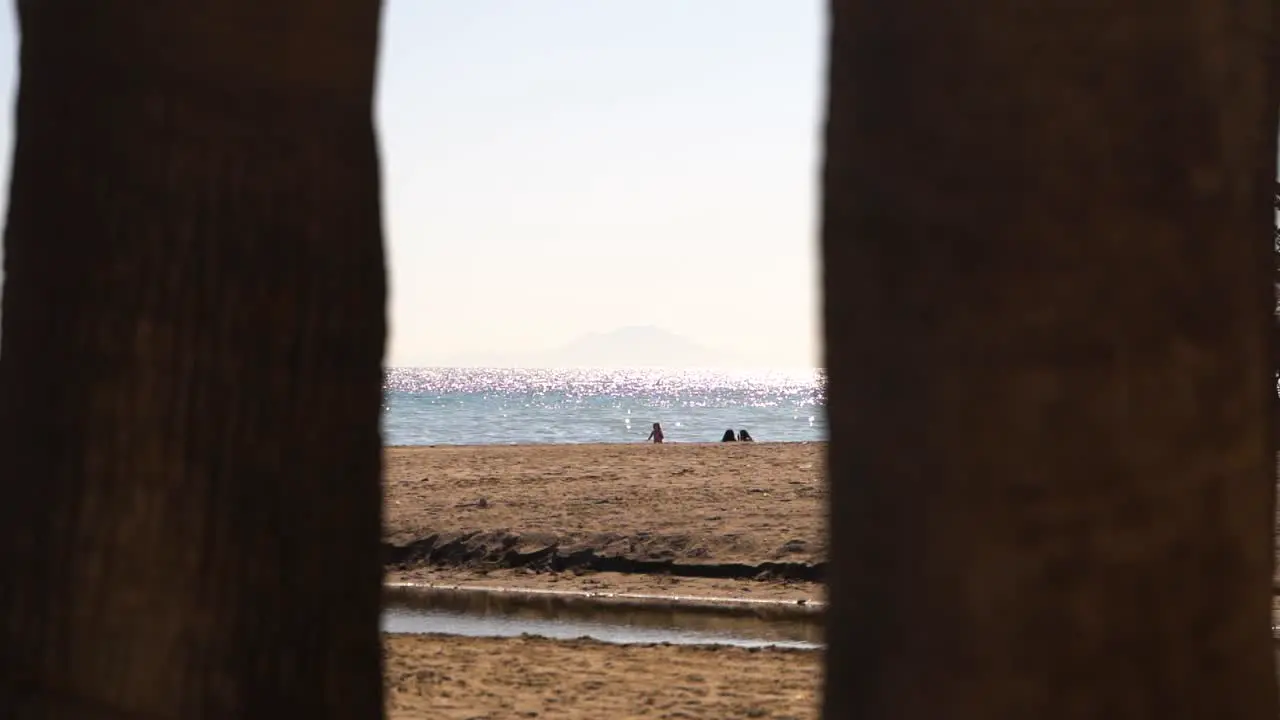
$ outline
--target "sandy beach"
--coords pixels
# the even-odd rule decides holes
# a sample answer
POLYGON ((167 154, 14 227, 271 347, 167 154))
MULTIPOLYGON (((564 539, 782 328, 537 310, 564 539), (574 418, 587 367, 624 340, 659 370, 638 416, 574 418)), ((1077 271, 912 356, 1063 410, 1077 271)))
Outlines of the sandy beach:
POLYGON ((645 592, 667 592, 811 598, 818 596, 826 548, 824 518, 823 443, 641 444, 622 445, 459 446, 388 448, 385 453, 386 505, 384 539, 389 579, 443 584, 504 585, 645 592))
POLYGON ((787 580, 752 579, 746 580, 672 576, 668 575, 581 571, 556 572, 523 568, 490 570, 461 568, 422 567, 405 570, 389 570, 386 575, 387 582, 442 588, 506 588, 593 593, 617 593, 649 595, 692 596, 715 598, 722 597, 791 602, 821 602, 826 600, 825 588, 821 583, 787 580))
MULTIPOLYGON (((675 444, 396 447, 386 448, 384 549, 388 581, 435 585, 764 599, 794 602, 824 599, 821 576, 826 553, 822 443, 675 444)), ((389 718, 558 718, 816 718, 821 653, 813 651, 711 647, 613 645, 586 640, 387 635, 385 652, 389 718)))
POLYGON ((683 718, 687 720, 720 720, 728 718, 816 719, 822 659, 819 652, 659 645, 619 646, 586 640, 554 641, 537 638, 473 638, 390 635, 385 643, 388 718, 395 720, 441 719, 554 718, 589 720, 636 718, 683 718))

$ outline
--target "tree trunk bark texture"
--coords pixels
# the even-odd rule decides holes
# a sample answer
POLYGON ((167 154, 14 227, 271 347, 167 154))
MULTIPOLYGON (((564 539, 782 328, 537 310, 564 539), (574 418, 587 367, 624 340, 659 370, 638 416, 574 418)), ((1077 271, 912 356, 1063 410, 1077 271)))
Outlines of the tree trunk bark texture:
POLYGON ((833 522, 825 716, 866 720, 1276 718, 1277 698, 1270 621, 1275 441, 1271 426, 1271 235, 1277 106, 1271 88, 1272 4, 1263 0, 1051 0, 1039 3, 833 0, 824 182, 823 245, 833 522))
POLYGON ((275 3, 246 0, 18 2, 22 39, 16 146, 6 242, 0 394, 0 447, 7 487, 0 508, 0 714, 9 719, 380 717, 380 420, 385 294, 378 163, 371 113, 380 3, 370 0, 275 3))

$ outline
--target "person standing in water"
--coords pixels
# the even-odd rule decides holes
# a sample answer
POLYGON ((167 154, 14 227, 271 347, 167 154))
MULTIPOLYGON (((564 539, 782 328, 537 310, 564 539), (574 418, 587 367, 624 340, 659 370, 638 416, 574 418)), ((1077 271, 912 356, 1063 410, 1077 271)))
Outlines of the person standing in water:
POLYGON ((651 432, 646 440, 652 440, 653 443, 658 444, 663 443, 664 435, 660 423, 654 421, 651 432))

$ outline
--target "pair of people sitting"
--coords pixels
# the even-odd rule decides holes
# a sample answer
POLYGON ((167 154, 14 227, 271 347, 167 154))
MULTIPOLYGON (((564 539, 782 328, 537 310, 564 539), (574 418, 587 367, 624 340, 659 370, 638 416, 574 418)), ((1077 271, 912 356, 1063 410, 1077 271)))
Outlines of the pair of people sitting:
POLYGON ((721 442, 731 442, 735 441, 746 442, 750 442, 754 440, 750 435, 747 430, 743 429, 739 430, 736 439, 733 429, 727 429, 722 437, 721 442))

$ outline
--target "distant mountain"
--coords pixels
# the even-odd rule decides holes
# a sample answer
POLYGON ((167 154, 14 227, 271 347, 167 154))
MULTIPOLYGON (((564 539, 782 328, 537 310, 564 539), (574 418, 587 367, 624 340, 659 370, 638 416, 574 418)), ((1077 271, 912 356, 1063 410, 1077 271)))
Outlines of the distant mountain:
POLYGON ((543 359, 561 367, 571 365, 612 367, 623 366, 651 366, 690 367, 714 365, 727 361, 725 356, 684 337, 652 326, 634 326, 621 328, 605 333, 589 333, 560 348, 547 353, 543 359))
POLYGON ((701 345, 687 338, 653 326, 629 326, 606 332, 593 332, 580 337, 561 347, 546 351, 527 353, 494 353, 472 354, 457 358, 453 364, 479 366, 508 367, 711 367, 732 363, 729 356, 701 345))

